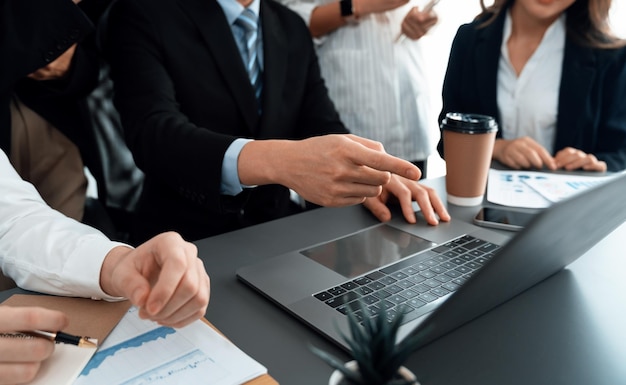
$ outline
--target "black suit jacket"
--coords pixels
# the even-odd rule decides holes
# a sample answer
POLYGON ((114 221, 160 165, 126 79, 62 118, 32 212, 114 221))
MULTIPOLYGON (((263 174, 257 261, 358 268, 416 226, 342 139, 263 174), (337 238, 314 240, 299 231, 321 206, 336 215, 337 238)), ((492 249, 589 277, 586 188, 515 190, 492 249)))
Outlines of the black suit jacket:
POLYGON ((94 24, 110 0, 83 0, 78 7, 70 0, 0 0, 0 54, 0 113, 0 147, 9 155, 11 142, 10 99, 16 94, 21 101, 51 123, 77 145, 84 162, 89 168, 99 182, 99 197, 106 197, 106 187, 101 176, 102 168, 93 131, 90 126, 90 120, 85 98, 97 83, 99 67, 99 62, 93 38, 94 24), (75 52, 69 74, 62 79, 50 81, 36 81, 25 77, 30 73, 45 66, 57 58, 75 43, 80 43, 75 52))
POLYGON ((119 0, 112 9, 109 17, 107 43, 115 89, 115 102, 121 116, 128 143, 137 164, 147 174, 137 214, 138 224, 135 240, 140 241, 163 230, 177 230, 189 239, 197 239, 286 215, 289 211, 289 193, 285 187, 276 185, 247 189, 236 197, 221 195, 220 190, 222 161, 227 147, 237 138, 271 139, 298 139, 329 133, 347 133, 332 103, 321 76, 309 31, 298 15, 272 0, 261 0, 260 16, 263 33, 264 58, 262 116, 258 115, 257 103, 240 55, 223 11, 215 0, 119 0))
MULTIPOLYGON (((626 169, 626 48, 616 49, 599 49, 582 46, 566 38, 558 106, 555 144, 555 152, 569 146, 594 155, 607 163, 610 172, 626 169)), ((478 28, 479 22, 463 25, 459 29, 453 43, 443 87, 443 107, 439 118, 440 123, 447 112, 477 113, 490 115, 500 121, 497 103, 497 87, 498 65, 503 34, 505 12, 502 12, 494 22, 485 28, 478 28)), ((438 147, 442 154, 442 142, 438 147)))

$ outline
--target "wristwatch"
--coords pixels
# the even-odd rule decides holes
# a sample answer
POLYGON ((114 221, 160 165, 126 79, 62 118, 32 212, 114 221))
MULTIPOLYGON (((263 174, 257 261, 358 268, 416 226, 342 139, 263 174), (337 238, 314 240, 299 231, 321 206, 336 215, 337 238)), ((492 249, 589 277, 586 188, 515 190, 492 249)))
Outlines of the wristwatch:
POLYGON ((351 22, 356 22, 358 17, 357 16, 354 11, 353 4, 352 0, 340 0, 339 2, 340 8, 340 12, 342 17, 351 22))

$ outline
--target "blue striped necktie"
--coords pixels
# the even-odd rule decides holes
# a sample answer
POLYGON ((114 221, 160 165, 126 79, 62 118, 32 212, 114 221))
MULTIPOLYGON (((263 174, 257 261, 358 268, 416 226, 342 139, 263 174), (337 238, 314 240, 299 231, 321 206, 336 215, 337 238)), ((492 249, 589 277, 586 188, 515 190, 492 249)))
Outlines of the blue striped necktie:
POLYGON ((251 83, 253 87, 260 111, 260 98, 262 86, 261 71, 257 53, 258 32, 257 27, 257 17, 252 10, 246 8, 239 16, 234 23, 244 31, 244 45, 248 56, 243 58, 251 83))

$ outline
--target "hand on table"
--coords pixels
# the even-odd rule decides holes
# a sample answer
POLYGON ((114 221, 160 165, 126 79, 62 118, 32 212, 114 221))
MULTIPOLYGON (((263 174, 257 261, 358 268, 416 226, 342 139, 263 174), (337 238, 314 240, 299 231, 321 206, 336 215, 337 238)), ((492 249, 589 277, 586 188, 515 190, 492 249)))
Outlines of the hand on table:
POLYGON ((513 169, 528 169, 532 168, 539 169, 545 167, 551 170, 557 169, 557 165, 555 160, 548 151, 533 139, 529 137, 523 137, 511 140, 499 139, 496 140, 493 151, 493 158, 505 165, 513 169))
POLYGON ((407 179, 396 175, 392 175, 391 180, 388 184, 383 187, 383 191, 379 196, 365 199, 364 205, 381 221, 384 222, 391 219, 391 212, 387 206, 389 199, 393 197, 399 202, 405 220, 410 223, 416 223, 416 217, 413 208, 412 202, 416 201, 428 224, 435 225, 439 224, 439 219, 446 222, 451 219, 443 203, 434 189, 420 184, 416 181, 407 179))
POLYGON ((559 150, 553 158, 548 151, 530 137, 523 137, 511 140, 497 139, 494 146, 493 158, 497 160, 505 165, 514 169, 527 169, 531 168, 540 169, 545 167, 551 170, 561 169, 570 170, 581 169, 587 171, 593 171, 604 172, 608 169, 606 163, 597 159, 593 154, 588 154, 580 150, 570 147, 559 150))
POLYGON ((571 170, 582 169, 586 171, 590 171, 607 172, 607 164, 603 161, 598 160, 593 154, 588 154, 580 150, 568 147, 557 152, 554 158, 556 163, 556 167, 560 169, 571 170))

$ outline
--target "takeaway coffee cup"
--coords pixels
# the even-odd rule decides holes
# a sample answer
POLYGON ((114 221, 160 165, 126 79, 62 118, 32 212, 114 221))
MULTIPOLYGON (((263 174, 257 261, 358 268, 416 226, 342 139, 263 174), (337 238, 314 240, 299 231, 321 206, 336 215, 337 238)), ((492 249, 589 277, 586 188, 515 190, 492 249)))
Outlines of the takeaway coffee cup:
POLYGON ((455 113, 447 113, 440 126, 442 130, 444 157, 446 164, 446 182, 447 198, 450 203, 463 206, 474 206, 482 203, 488 176, 495 138, 498 127, 494 118, 487 115, 455 113))

